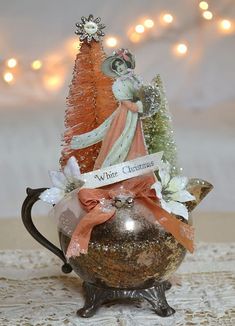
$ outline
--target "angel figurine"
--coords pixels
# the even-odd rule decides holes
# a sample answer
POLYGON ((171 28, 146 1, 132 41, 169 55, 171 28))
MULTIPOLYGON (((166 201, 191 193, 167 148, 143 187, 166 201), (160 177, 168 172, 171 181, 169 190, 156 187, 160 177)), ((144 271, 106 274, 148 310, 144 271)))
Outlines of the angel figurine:
POLYGON ((159 101, 155 101, 154 105, 149 105, 149 102, 144 103, 144 90, 149 91, 149 86, 145 88, 140 79, 134 74, 135 62, 134 56, 126 49, 119 49, 110 56, 105 59, 102 65, 102 70, 105 75, 116 79, 112 86, 112 90, 115 97, 119 102, 118 108, 98 127, 89 132, 73 137, 71 141, 71 149, 81 149, 102 141, 102 145, 94 166, 94 170, 106 167, 143 156, 148 154, 144 138, 141 119, 152 114, 156 113, 160 105, 159 101))

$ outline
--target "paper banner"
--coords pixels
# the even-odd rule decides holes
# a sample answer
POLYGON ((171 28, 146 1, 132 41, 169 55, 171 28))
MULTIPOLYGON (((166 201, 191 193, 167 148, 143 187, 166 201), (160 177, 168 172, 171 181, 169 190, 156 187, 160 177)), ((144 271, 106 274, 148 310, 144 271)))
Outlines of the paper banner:
POLYGON ((163 153, 164 152, 160 152, 144 156, 143 156, 133 160, 127 161, 105 168, 97 170, 87 173, 81 174, 81 178, 85 183, 82 188, 97 188, 101 187, 135 177, 152 172, 158 169, 163 153))

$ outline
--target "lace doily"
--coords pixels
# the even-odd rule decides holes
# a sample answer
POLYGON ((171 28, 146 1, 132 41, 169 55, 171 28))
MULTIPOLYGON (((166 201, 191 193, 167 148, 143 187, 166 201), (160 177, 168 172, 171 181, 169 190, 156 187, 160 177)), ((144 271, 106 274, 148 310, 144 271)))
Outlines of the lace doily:
POLYGON ((81 280, 73 273, 64 276, 60 271, 61 263, 59 259, 45 250, 15 251, 0 251, 0 325, 18 326, 42 326, 47 325, 70 326, 74 325, 131 326, 147 326, 181 326, 198 325, 229 326, 235 325, 235 244, 201 244, 194 255, 188 255, 172 279, 173 286, 167 293, 168 303, 177 311, 173 316, 165 318, 158 317, 151 309, 150 305, 146 302, 120 303, 103 305, 97 312, 95 316, 87 319, 83 319, 76 316, 76 311, 83 306, 84 300, 82 295, 81 280))

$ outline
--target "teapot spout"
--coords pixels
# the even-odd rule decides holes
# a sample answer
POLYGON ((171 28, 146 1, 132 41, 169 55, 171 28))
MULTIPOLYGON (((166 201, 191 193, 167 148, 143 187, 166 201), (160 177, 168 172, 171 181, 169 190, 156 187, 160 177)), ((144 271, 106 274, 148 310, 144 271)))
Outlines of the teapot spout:
POLYGON ((189 212, 192 212, 198 205, 207 195, 213 188, 213 185, 206 181, 201 179, 193 178, 189 180, 187 187, 187 191, 188 191, 197 199, 187 202, 186 204, 189 212))

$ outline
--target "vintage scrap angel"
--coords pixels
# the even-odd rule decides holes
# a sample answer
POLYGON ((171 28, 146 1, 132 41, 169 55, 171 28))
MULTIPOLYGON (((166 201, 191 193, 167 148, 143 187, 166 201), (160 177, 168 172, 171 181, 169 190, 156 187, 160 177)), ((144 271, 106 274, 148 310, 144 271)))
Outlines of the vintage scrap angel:
MULTIPOLYGON (((97 128, 87 133, 78 136, 74 136, 71 143, 72 149, 79 149, 87 147, 96 143, 102 141, 102 146, 94 166, 94 170, 116 164, 142 156, 147 155, 147 150, 142 129, 141 116, 149 115, 148 110, 144 110, 143 104, 138 95, 139 90, 144 87, 139 78, 134 74, 135 62, 134 56, 127 49, 120 49, 104 61, 102 67, 102 71, 108 76, 116 78, 112 88, 115 97, 120 103, 118 108, 97 128)), ((159 107, 159 102, 155 104, 155 110, 150 111, 152 115, 159 107)))

